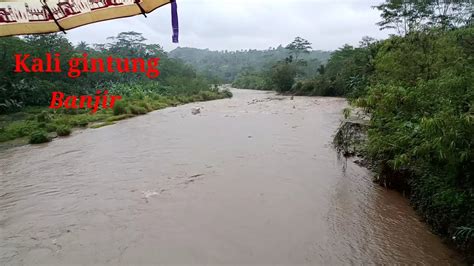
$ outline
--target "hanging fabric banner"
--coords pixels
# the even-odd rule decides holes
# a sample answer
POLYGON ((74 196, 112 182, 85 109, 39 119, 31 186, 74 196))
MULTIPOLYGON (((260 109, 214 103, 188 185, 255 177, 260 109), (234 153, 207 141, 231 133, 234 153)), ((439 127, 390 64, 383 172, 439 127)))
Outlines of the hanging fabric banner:
POLYGON ((84 25, 102 21, 148 13, 167 4, 172 3, 172 15, 173 41, 178 41, 178 26, 176 0, 21 0, 7 0, 9 1, 0 0, 0 36, 21 35, 25 34, 48 33, 63 31, 84 25))

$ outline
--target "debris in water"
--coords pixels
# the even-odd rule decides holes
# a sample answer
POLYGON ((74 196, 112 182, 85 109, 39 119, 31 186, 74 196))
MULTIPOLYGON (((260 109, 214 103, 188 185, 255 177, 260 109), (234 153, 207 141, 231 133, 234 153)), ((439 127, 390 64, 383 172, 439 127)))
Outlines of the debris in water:
POLYGON ((145 198, 148 198, 155 195, 158 195, 159 193, 155 191, 145 191, 141 192, 143 193, 145 198))
POLYGON ((197 107, 199 108, 193 108, 192 110, 192 114, 195 115, 200 114, 201 110, 201 108, 197 107))
POLYGON ((144 198, 146 203, 150 202, 148 200, 148 198, 149 198, 156 195, 159 195, 159 193, 155 191, 142 191, 142 194, 144 194, 144 198))
POLYGON ((248 105, 260 103, 273 101, 276 100, 281 101, 287 99, 284 97, 266 97, 268 98, 260 99, 254 99, 250 102, 247 103, 248 105))
POLYGON ((195 182, 198 178, 199 177, 203 176, 205 174, 194 174, 196 175, 189 176, 186 181, 183 182, 183 184, 188 185, 190 183, 191 183, 195 182))

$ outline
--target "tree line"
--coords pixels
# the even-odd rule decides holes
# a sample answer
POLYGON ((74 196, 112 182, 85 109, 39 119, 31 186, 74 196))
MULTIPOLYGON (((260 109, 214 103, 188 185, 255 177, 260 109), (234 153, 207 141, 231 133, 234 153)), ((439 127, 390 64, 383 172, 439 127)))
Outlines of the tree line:
MULTIPOLYGON (((180 59, 195 68, 198 73, 216 82, 225 83, 232 83, 237 77, 243 73, 253 73, 262 69, 267 68, 279 60, 284 60, 288 55, 288 50, 281 45, 275 48, 271 47, 265 50, 255 50, 255 49, 235 51, 211 51, 207 49, 187 48, 177 48, 169 53, 172 58, 180 59)), ((311 51, 300 56, 306 61, 309 66, 315 69, 325 62, 326 62, 330 55, 330 51, 311 51)))

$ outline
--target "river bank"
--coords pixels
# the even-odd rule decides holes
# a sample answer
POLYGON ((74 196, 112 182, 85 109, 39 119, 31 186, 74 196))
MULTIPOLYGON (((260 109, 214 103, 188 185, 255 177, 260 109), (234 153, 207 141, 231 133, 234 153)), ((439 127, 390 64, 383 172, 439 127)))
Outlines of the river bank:
POLYGON ((176 106, 193 102, 207 101, 232 97, 232 95, 227 89, 219 90, 204 90, 194 94, 188 95, 164 95, 156 94, 144 95, 141 97, 127 97, 123 100, 117 102, 113 109, 101 109, 96 113, 92 113, 87 109, 52 109, 45 107, 28 107, 19 112, 4 115, 0 115, 0 149, 24 144, 28 143, 35 144, 47 142, 59 136, 66 136, 70 135, 73 129, 84 128, 97 128, 113 124, 117 121, 145 114, 149 112, 172 106, 176 106))
POLYGON ((86 130, 44 145, 17 147, 0 153, 0 170, 3 192, 0 199, 2 233, 0 244, 0 264, 7 264, 156 264, 299 264, 303 265, 326 264, 459 264, 458 255, 447 247, 422 223, 404 198, 396 192, 384 189, 371 181, 372 173, 349 160, 341 160, 331 143, 347 103, 342 98, 319 98, 278 96, 270 92, 232 90, 234 98, 189 104, 164 109, 95 130, 86 130), (201 108, 200 114, 191 114, 195 108, 201 108))
POLYGON ((415 180, 421 177, 407 171, 395 171, 390 168, 387 161, 378 161, 371 157, 367 151, 369 143, 368 137, 370 126, 370 115, 360 108, 354 107, 349 107, 344 110, 345 119, 341 123, 337 131, 333 141, 336 148, 341 155, 352 160, 359 165, 368 169, 374 172, 373 181, 382 186, 399 192, 410 201, 410 203, 426 223, 431 226, 431 229, 441 237, 446 244, 464 254, 466 261, 471 264, 474 260, 474 245, 468 231, 473 229, 465 228, 467 229, 458 228, 456 232, 436 231, 432 216, 433 218, 439 215, 445 210, 439 209, 432 209, 429 213, 419 205, 428 200, 413 193, 413 190, 419 189, 415 180))

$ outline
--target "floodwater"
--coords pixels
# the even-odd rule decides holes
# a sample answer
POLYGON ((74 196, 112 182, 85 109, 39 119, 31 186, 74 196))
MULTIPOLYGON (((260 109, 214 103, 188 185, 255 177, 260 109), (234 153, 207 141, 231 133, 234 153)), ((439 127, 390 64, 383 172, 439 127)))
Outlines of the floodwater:
POLYGON ((343 99, 333 98, 285 97, 258 91, 234 90, 235 98, 169 108, 106 127, 75 132, 71 137, 58 139, 45 145, 19 147, 0 152, 0 265, 56 264, 280 264, 284 265, 353 264, 457 264, 457 255, 441 243, 417 217, 405 199, 396 192, 385 190, 371 182, 371 173, 349 161, 339 158, 331 145, 331 140, 341 118, 341 111, 347 105, 343 99), (201 106, 201 113, 193 116, 192 109, 201 106))

